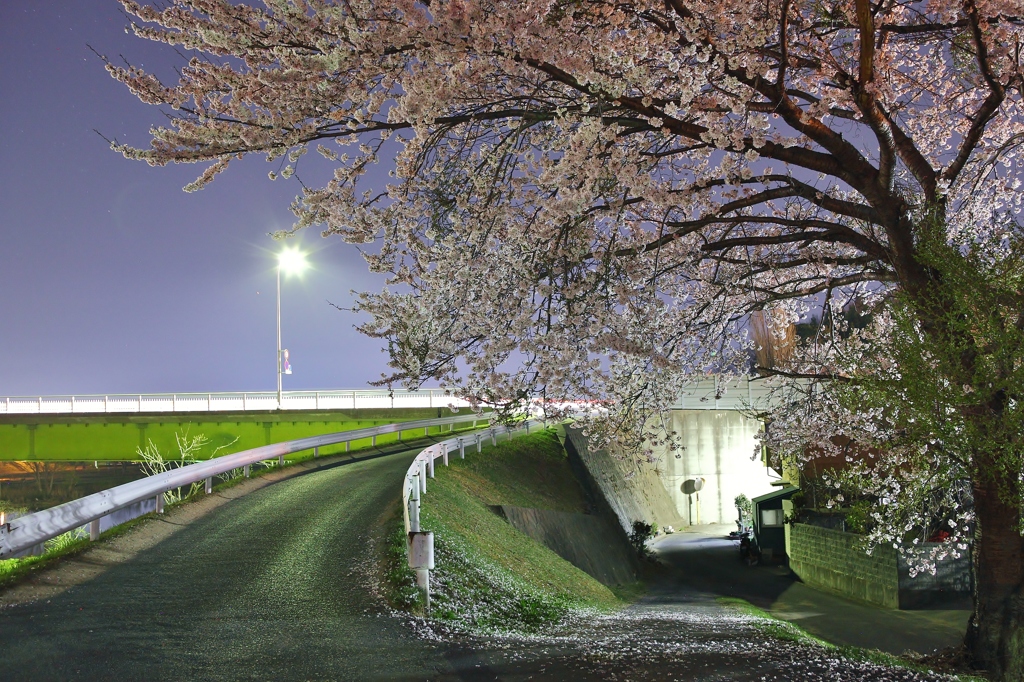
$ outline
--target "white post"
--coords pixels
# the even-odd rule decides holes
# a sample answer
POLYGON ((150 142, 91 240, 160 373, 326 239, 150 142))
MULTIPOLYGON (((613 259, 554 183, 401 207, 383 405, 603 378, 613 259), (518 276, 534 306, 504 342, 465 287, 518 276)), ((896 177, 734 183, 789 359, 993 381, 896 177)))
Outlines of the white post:
POLYGON ((245 479, 250 477, 250 473, 251 465, 249 464, 245 464, 243 468, 244 475, 245 479))
POLYGON ((416 569, 416 578, 417 586, 423 591, 425 599, 425 608, 429 610, 430 606, 429 569, 416 569))
POLYGON ((465 447, 463 438, 459 438, 458 441, 460 459, 465 459, 465 447))
POLYGON ((345 444, 345 451, 346 453, 350 452, 350 449, 351 441, 346 441, 345 444))
POLYGON ((371 439, 371 444, 374 448, 376 445, 377 436, 373 435, 371 439))
POLYGON ((163 493, 158 493, 155 499, 156 511, 157 514, 164 514, 164 497, 163 493))
POLYGON ((446 467, 449 465, 449 452, 447 444, 441 444, 442 449, 443 463, 446 467))
POLYGON ((490 431, 492 446, 496 446, 497 445, 497 441, 495 431, 493 427, 490 430, 490 431))
POLYGON ((477 451, 478 453, 482 452, 482 441, 481 436, 477 433, 476 439, 477 451))
POLYGON ((314 457, 314 458, 318 458, 319 456, 319 447, 314 447, 314 453, 313 451, 314 457))
POLYGON ((425 494, 426 490, 427 465, 425 460, 421 458, 420 461, 420 470, 419 474, 420 484, 420 491, 425 494))
POLYGON ((419 532, 420 528, 420 492, 419 473, 414 474, 414 480, 410 481, 411 488, 410 499, 410 527, 413 532, 419 532))
POLYGON ((431 451, 428 456, 428 474, 429 478, 435 478, 435 453, 431 451))
POLYGON ((211 494, 213 486, 213 481, 212 477, 208 477, 205 481, 205 490, 206 494, 211 494))
POLYGON ((91 521, 89 525, 89 535, 90 541, 98 541, 100 534, 100 519, 96 519, 91 521))
POLYGON ((280 455, 278 459, 279 467, 283 467, 284 465, 284 455, 280 455))

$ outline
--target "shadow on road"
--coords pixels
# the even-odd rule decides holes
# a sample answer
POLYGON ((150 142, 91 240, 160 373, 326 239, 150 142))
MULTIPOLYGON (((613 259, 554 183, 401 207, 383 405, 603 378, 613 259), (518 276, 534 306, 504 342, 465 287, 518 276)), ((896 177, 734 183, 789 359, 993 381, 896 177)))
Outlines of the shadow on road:
POLYGON ((858 603, 808 587, 782 565, 749 566, 740 560, 738 542, 726 538, 732 526, 698 526, 694 532, 683 532, 663 537, 654 544, 659 559, 672 570, 672 579, 682 586, 716 596, 742 598, 782 619, 796 623, 812 634, 834 643, 876 649, 896 654, 909 650, 924 653, 959 645, 965 632, 969 611, 958 609, 916 611, 894 610, 858 603))

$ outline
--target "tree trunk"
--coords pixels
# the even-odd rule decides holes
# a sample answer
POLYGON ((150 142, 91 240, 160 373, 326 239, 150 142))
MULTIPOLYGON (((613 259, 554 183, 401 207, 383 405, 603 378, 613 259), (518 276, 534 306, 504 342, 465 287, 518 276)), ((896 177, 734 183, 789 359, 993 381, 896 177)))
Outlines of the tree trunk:
POLYGON ((1024 679, 1024 543, 1017 527, 1020 511, 1013 505, 1006 504, 999 494, 993 471, 980 473, 973 487, 977 526, 974 551, 975 585, 974 611, 968 627, 966 646, 975 667, 986 670, 993 680, 1018 682, 1024 679))

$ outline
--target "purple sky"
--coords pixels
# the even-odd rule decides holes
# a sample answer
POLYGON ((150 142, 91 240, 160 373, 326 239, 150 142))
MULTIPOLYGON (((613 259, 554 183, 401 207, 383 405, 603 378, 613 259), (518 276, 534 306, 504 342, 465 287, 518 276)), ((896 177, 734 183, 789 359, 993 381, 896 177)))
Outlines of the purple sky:
MULTIPOLYGON (((161 75, 181 59, 170 50, 124 34, 125 19, 116 0, 46 0, 45 2, 0 2, 0 291, 0 395, 271 390, 275 388, 275 287, 273 250, 280 247, 267 236, 270 231, 291 225, 289 203, 300 187, 294 182, 268 181, 269 164, 257 157, 235 164, 202 192, 187 194, 180 189, 203 170, 196 165, 155 168, 121 158, 93 130, 144 147, 148 128, 162 119, 159 109, 141 103, 110 77, 87 44, 114 61, 120 55, 161 75)), ((355 333, 356 315, 335 310, 328 301, 344 306, 351 302, 350 289, 378 289, 381 281, 369 275, 355 248, 309 230, 297 242, 308 251, 315 270, 283 281, 283 345, 290 349, 295 374, 285 377, 285 389, 361 388, 387 370, 380 342, 355 333)))

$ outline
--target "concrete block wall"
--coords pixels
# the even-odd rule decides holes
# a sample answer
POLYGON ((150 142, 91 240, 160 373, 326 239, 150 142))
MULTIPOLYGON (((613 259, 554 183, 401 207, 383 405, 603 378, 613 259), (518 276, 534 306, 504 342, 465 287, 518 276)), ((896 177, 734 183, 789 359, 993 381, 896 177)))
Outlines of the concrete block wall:
POLYGON ((897 552, 890 547, 876 547, 871 555, 866 554, 863 536, 802 524, 793 524, 789 536, 789 568, 810 586, 848 598, 895 609, 900 608, 898 557, 897 552))

